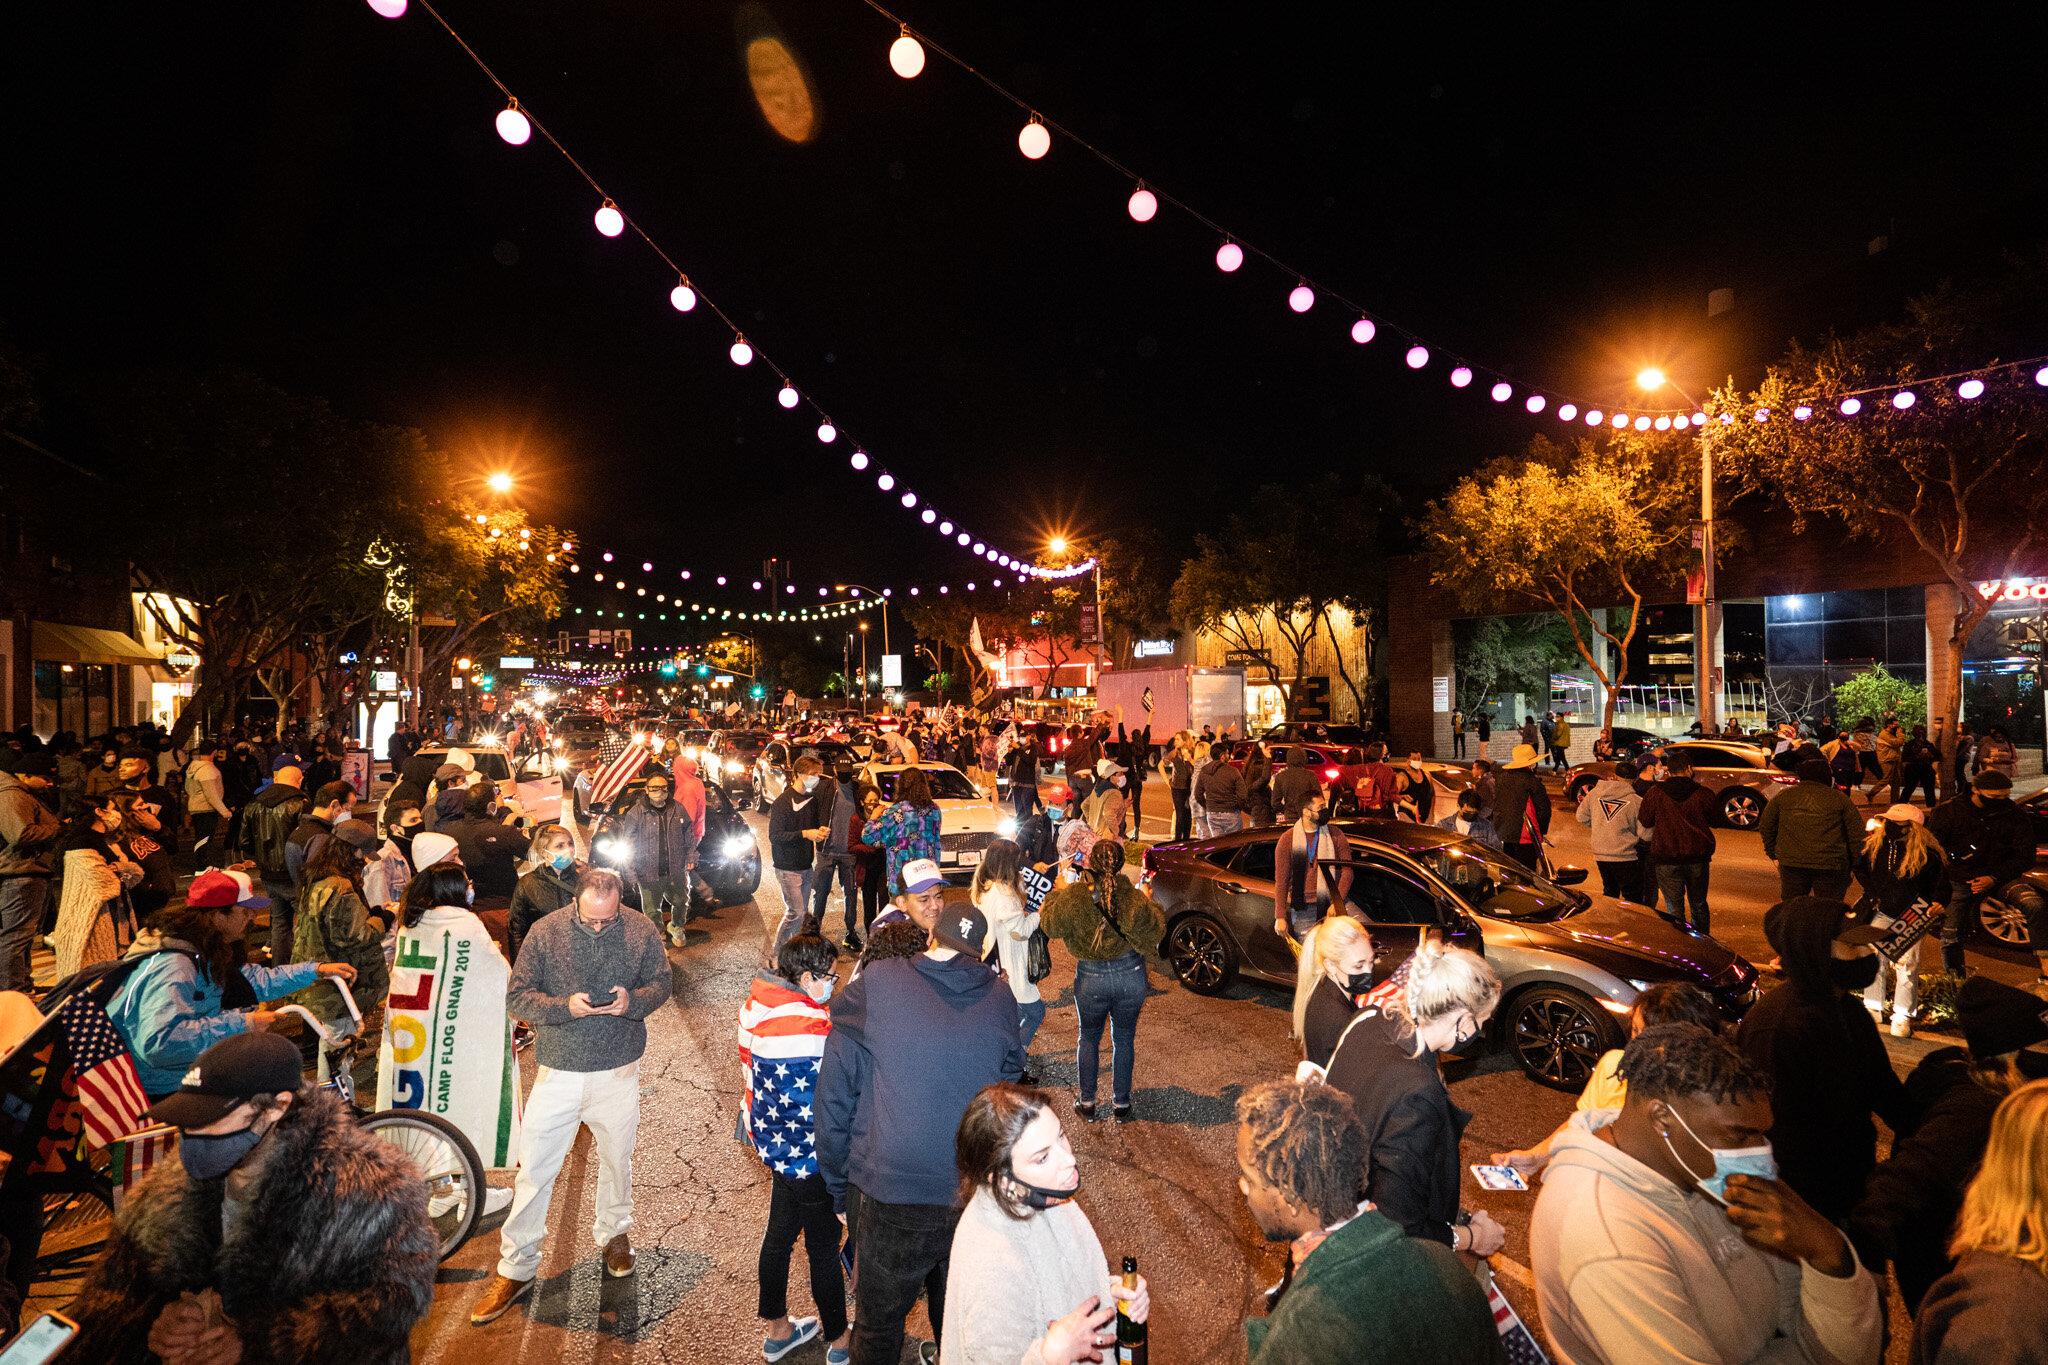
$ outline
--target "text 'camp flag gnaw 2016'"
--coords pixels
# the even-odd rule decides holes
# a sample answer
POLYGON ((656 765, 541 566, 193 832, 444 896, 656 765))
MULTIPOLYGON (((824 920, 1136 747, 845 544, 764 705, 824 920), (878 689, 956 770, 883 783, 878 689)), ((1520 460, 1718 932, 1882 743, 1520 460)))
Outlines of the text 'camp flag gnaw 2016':
POLYGON ((418 1109, 454 1123, 470 1139, 485 1167, 501 1168, 515 1164, 519 1141, 520 1101, 517 1065, 507 1004, 509 968, 480 918, 467 910, 442 905, 428 910, 415 926, 400 929, 379 1054, 377 1108, 418 1109))

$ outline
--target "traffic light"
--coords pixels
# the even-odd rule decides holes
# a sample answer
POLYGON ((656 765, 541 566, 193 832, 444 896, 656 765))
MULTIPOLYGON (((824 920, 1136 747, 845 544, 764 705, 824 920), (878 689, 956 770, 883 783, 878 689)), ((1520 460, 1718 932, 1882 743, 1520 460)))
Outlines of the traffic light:
POLYGON ((478 681, 478 685, 481 691, 490 692, 494 690, 495 680, 493 675, 485 674, 480 677, 478 681))
POLYGON ((695 670, 697 675, 701 677, 708 676, 709 672, 708 666, 704 664, 698 664, 695 670))
POLYGON ((755 699, 762 699, 765 695, 765 688, 757 683, 751 689, 751 696, 755 699))
POLYGON ((665 662, 661 667, 661 672, 664 677, 674 677, 677 671, 676 666, 673 662, 665 662))

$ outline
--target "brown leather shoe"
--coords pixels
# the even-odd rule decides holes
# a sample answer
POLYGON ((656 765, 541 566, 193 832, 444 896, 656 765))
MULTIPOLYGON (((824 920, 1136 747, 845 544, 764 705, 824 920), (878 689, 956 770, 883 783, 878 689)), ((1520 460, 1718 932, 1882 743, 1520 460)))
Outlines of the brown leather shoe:
POLYGON ((520 1299, 533 1289, 534 1280, 515 1280, 496 1274, 471 1310, 470 1321, 472 1325, 485 1325, 502 1316, 520 1299))
POLYGON ((621 1232, 608 1242, 604 1251, 604 1267, 606 1275, 615 1278, 630 1276, 634 1271, 636 1258, 627 1233, 621 1232))

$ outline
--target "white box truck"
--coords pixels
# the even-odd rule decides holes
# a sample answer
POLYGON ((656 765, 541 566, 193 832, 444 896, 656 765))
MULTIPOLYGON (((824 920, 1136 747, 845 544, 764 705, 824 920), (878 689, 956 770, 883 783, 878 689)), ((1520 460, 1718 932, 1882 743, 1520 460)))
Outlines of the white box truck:
POLYGON ((1153 745, 1164 746, 1175 731, 1186 729, 1198 734, 1206 724, 1219 734, 1245 735, 1244 668, 1236 667, 1171 666, 1152 668, 1109 669, 1098 675, 1097 694, 1098 709, 1119 717, 1128 730, 1150 726, 1153 745))

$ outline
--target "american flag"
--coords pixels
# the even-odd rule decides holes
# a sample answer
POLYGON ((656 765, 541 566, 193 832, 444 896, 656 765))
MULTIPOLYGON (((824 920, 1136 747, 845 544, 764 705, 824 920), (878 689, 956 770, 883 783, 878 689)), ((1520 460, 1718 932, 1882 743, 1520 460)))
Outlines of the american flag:
POLYGON ((1550 1365, 1549 1359, 1527 1326, 1519 1317, 1496 1283, 1488 1281, 1488 1300, 1500 1338, 1510 1365, 1550 1365))
POLYGON ((592 782, 590 799, 593 806, 610 802, 621 792, 650 756, 650 751, 645 745, 635 742, 624 749, 592 782))
POLYGON ((104 1148, 137 1128, 148 1104, 136 1067, 104 1009, 87 995, 73 995, 58 1012, 71 1056, 86 1134, 91 1143, 104 1148))
POLYGON ((113 1197, 115 1212, 119 1212, 125 1199, 156 1164, 170 1152, 178 1130, 168 1125, 159 1125, 134 1133, 116 1142, 111 1149, 113 1160, 113 1197))

